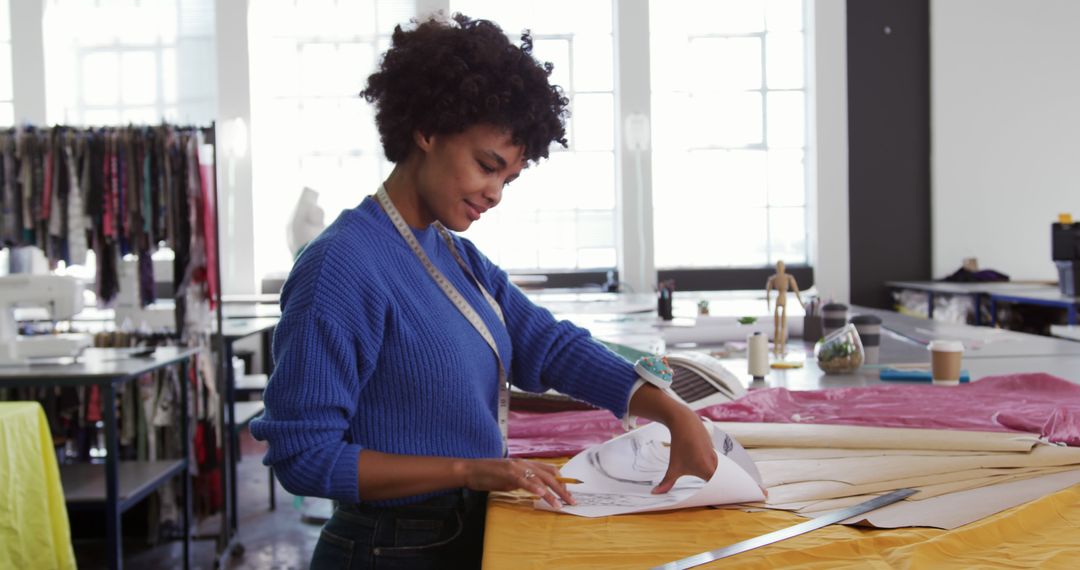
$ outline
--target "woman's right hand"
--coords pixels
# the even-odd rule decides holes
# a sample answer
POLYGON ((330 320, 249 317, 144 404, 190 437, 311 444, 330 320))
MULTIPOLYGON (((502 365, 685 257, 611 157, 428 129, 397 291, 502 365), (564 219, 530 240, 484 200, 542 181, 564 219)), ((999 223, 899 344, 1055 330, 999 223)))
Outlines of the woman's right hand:
POLYGON ((517 489, 523 489, 536 495, 555 508, 561 507, 560 500, 566 504, 576 504, 565 485, 557 480, 559 472, 555 466, 543 463, 519 459, 478 459, 464 461, 464 487, 480 491, 511 491, 517 489))

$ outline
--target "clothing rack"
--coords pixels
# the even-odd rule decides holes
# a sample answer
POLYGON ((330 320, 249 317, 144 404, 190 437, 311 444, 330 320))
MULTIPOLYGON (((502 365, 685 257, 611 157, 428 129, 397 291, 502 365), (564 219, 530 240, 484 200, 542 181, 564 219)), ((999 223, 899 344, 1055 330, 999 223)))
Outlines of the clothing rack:
MULTIPOLYGON (((218 541, 218 552, 230 550, 232 542, 228 514, 231 469, 225 468, 233 459, 232 438, 225 434, 225 371, 223 334, 213 335, 210 319, 199 323, 201 330, 187 330, 188 297, 207 303, 219 332, 223 330, 219 204, 217 189, 216 122, 207 126, 166 124, 90 127, 24 125, 0 130, 0 247, 37 246, 44 252, 54 270, 62 260, 67 266, 85 261, 85 252, 93 248, 96 260, 95 288, 100 306, 109 306, 120 287, 116 272, 122 257, 130 253, 139 256, 140 300, 143 307, 154 301, 151 255, 163 242, 174 251, 174 295, 176 302, 176 337, 181 344, 211 343, 217 354, 213 383, 217 395, 216 418, 223 462, 214 461, 222 476, 220 507, 222 526, 220 535, 209 537, 218 541), (209 157, 199 158, 204 145, 210 145, 209 157)), ((138 342, 156 344, 170 335, 156 335, 138 342)), ((183 435, 190 441, 194 430, 183 435)))

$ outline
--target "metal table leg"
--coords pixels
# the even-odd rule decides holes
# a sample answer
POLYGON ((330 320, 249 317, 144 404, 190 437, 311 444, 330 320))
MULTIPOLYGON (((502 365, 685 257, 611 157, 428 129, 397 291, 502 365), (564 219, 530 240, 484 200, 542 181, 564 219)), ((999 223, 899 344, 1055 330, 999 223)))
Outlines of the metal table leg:
POLYGON ((190 569, 190 552, 192 536, 191 528, 192 508, 192 490, 190 456, 190 445, 192 435, 189 422, 190 412, 188 405, 188 391, 189 385, 188 378, 189 364, 190 360, 185 360, 180 365, 180 383, 182 446, 182 455, 185 467, 181 474, 183 502, 183 568, 190 569))
POLYGON ((232 535, 238 532, 237 464, 240 459, 239 438, 236 432, 235 405, 235 376, 232 361, 234 353, 232 340, 225 338, 223 344, 223 357, 225 365, 226 389, 226 400, 228 408, 227 421, 227 436, 229 440, 228 445, 230 449, 226 467, 229 471, 228 486, 228 500, 230 504, 230 512, 229 523, 232 535))
POLYGON ((115 405, 116 393, 115 385, 110 381, 102 386, 103 396, 102 403, 106 434, 106 459, 105 463, 106 485, 106 497, 105 508, 106 522, 107 554, 108 568, 115 570, 121 570, 123 565, 121 514, 119 498, 118 463, 118 438, 117 421, 115 405))

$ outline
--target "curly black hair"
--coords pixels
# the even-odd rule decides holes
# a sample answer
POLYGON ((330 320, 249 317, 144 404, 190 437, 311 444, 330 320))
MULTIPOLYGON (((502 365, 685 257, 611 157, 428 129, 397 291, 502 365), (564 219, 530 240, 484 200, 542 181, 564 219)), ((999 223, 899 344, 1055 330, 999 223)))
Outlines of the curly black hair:
POLYGON ((404 30, 400 25, 395 28, 390 49, 384 54, 379 69, 368 78, 366 88, 359 94, 377 107, 376 122, 387 159, 395 163, 405 160, 414 145, 413 134, 417 131, 426 134, 456 134, 475 124, 491 124, 509 130, 514 144, 523 146, 525 158, 533 163, 548 156, 548 148, 553 141, 566 146, 565 123, 568 101, 560 87, 549 83, 552 63, 539 63, 532 55, 532 39, 528 30, 522 33, 520 46, 513 45, 496 23, 455 13, 450 21, 433 18, 420 22, 413 20, 414 29, 404 30))

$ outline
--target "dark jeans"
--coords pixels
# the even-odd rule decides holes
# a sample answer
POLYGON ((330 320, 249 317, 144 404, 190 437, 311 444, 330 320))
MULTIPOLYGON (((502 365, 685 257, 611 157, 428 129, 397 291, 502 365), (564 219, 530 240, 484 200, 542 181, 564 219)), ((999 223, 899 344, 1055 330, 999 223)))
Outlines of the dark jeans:
POLYGON ((376 507, 364 504, 354 505, 339 505, 331 518, 324 526, 312 558, 310 569, 318 570, 480 568, 486 510, 486 493, 463 490, 449 495, 433 498, 418 504, 399 507, 376 507))

